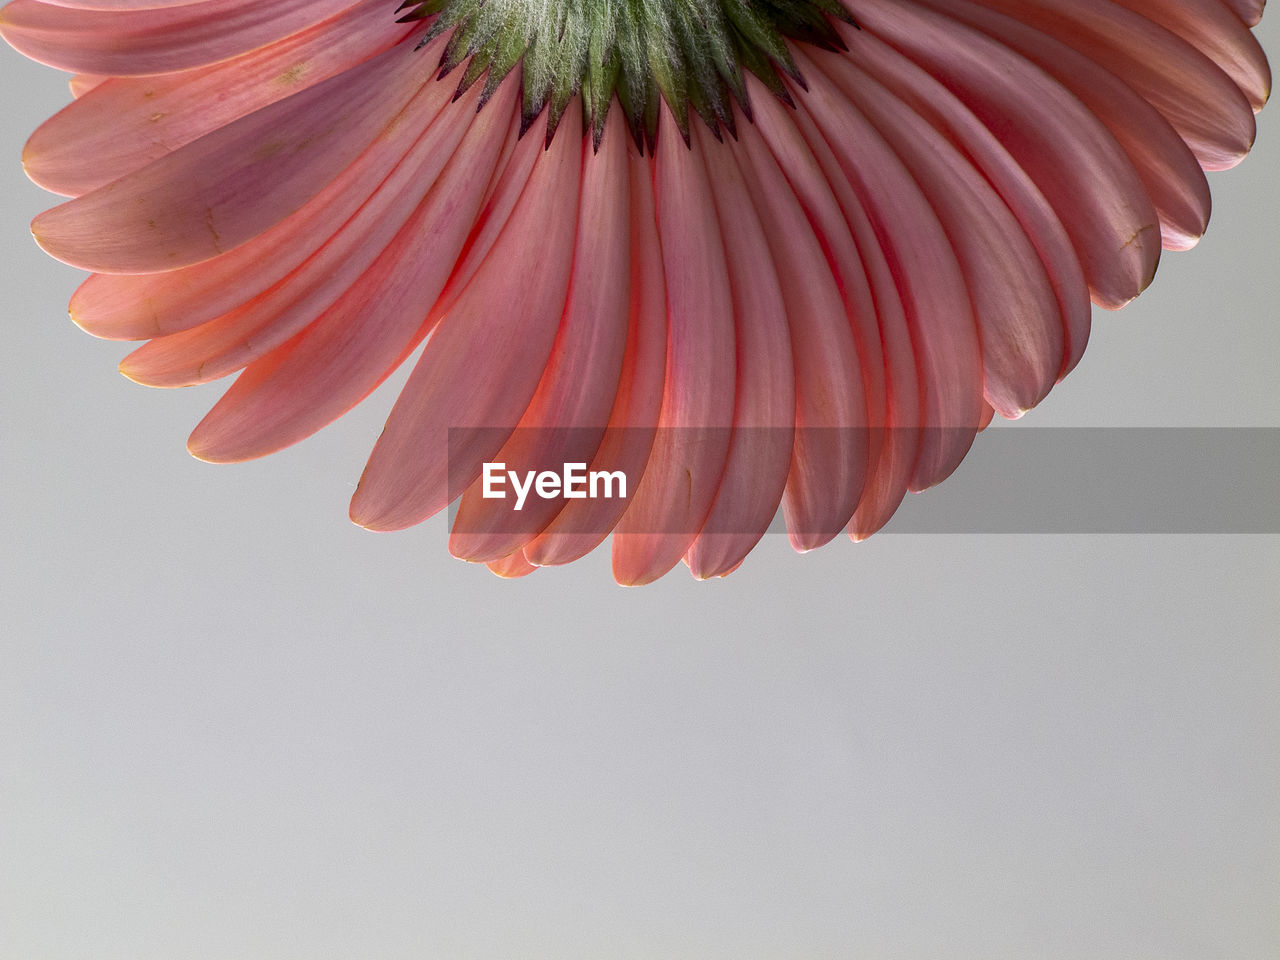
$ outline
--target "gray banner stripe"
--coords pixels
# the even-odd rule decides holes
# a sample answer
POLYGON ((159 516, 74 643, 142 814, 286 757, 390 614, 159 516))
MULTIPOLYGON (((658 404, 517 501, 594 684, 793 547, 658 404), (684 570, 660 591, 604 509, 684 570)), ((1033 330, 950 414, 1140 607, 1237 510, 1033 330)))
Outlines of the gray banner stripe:
MULTIPOLYGON (((997 426, 979 435, 964 462, 945 482, 920 494, 909 494, 883 532, 926 534, 949 533, 1174 533, 1280 534, 1280 428, 1047 428, 997 426)), ((536 432, 524 427, 516 434, 522 444, 556 451, 593 450, 600 431, 546 431, 546 437, 529 436, 536 432)), ((510 429, 451 430, 451 451, 481 448, 494 450, 493 460, 511 439, 510 429)), ((680 444, 723 442, 728 432, 719 428, 705 431, 681 430, 680 444)), ((778 439, 770 429, 743 431, 735 442, 768 444, 778 439)), ((810 431, 810 443, 844 443, 850 435, 835 430, 810 431)), ((510 468, 561 471, 562 463, 553 458, 536 463, 507 463, 510 468)), ((532 518, 534 493, 524 505, 536 530, 543 525, 532 518)), ((524 517, 513 512, 509 519, 518 530, 524 517)), ((769 530, 785 531, 779 515, 769 530)), ((451 525, 457 514, 456 501, 450 510, 451 525)), ((479 466, 464 476, 479 476, 479 466)), ((634 477, 627 492, 635 493, 634 477)))

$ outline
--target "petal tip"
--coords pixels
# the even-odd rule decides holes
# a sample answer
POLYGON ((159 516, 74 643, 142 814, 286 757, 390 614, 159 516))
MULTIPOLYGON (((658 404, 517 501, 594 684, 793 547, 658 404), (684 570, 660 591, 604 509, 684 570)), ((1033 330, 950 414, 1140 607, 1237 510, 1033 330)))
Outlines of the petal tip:
POLYGON ((788 539, 793 550, 800 555, 817 549, 833 540, 838 532, 788 531, 788 539))
POLYGON ((133 355, 131 354, 121 360, 118 365, 118 372, 126 378, 134 382, 145 386, 150 385, 144 378, 144 376, 131 362, 133 355))
POLYGON ((630 588, 645 586, 657 580, 662 574, 644 570, 632 570, 620 569, 615 565, 612 572, 615 582, 620 586, 630 588))
POLYGON ((198 442, 194 434, 187 441, 187 452, 195 459, 207 463, 225 463, 236 462, 235 458, 221 456, 215 448, 205 446, 198 442))
POLYGON ((396 505, 385 502, 380 502, 370 494, 364 493, 366 485, 363 477, 349 504, 349 519, 356 525, 375 532, 388 532, 407 528, 414 525, 419 520, 396 512, 396 505))
POLYGON ((206 425, 206 421, 201 421, 188 437, 186 446, 189 454, 196 459, 208 463, 237 463, 257 458, 253 451, 236 446, 236 437, 206 425))
POLYGON ((469 563, 482 563, 487 564, 504 559, 505 555, 490 548, 486 548, 483 537, 470 536, 465 534, 451 533, 447 542, 447 549, 451 556, 459 560, 469 563))

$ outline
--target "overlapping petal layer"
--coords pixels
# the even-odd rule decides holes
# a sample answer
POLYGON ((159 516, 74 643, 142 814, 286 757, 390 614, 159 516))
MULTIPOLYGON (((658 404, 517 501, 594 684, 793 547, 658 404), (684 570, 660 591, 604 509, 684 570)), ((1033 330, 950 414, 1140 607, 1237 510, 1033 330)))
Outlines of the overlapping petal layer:
POLYGON ((23 160, 33 180, 71 199, 36 218, 35 237, 55 257, 93 272, 71 301, 73 319, 96 336, 147 341, 122 366, 137 381, 174 387, 243 372, 190 438, 193 454, 221 462, 261 456, 303 439, 355 405, 426 341, 350 505, 353 520, 375 530, 406 527, 458 502, 450 550, 510 578, 581 557, 613 532, 614 574, 621 583, 649 583, 683 560, 698 578, 735 570, 781 510, 796 549, 813 549, 844 530, 861 539, 885 525, 907 491, 935 485, 953 471, 994 412, 1014 418, 1037 404, 1081 359, 1093 304, 1120 308, 1151 283, 1162 250, 1194 246, 1210 218, 1206 171, 1231 167, 1248 152, 1271 79, 1252 32, 1262 0, 844 0, 855 24, 836 24, 843 50, 793 44, 788 106, 749 74, 733 137, 695 124, 687 145, 664 113, 654 149, 640 152, 615 108, 597 152, 572 105, 545 150, 539 125, 522 135, 518 70, 499 86, 459 94, 436 74, 445 36, 418 50, 423 23, 400 24, 384 0, 15 0, 0 13, 0 33, 23 53, 71 72, 74 101, 32 135, 23 160), (485 495, 484 463, 500 462, 520 475, 577 463, 630 481, 627 498, 535 497, 520 511, 485 495))

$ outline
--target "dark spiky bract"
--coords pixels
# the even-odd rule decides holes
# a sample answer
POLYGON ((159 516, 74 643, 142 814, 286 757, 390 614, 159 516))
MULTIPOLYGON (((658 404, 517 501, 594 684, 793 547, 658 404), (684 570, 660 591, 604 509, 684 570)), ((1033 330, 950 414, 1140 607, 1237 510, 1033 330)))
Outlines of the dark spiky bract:
POLYGON ((835 50, 843 46, 830 20, 852 21, 838 0, 405 0, 401 21, 430 21, 422 45, 452 30, 440 63, 442 77, 464 64, 458 95, 484 78, 482 106, 509 74, 518 69, 522 92, 522 123, 525 130, 548 109, 547 144, 574 96, 580 94, 585 126, 598 149, 615 96, 639 149, 652 148, 657 134, 660 99, 667 103, 687 143, 691 107, 717 136, 735 133, 732 99, 751 117, 743 70, 750 71, 781 99, 791 102, 782 75, 803 84, 785 44, 788 38, 835 50))

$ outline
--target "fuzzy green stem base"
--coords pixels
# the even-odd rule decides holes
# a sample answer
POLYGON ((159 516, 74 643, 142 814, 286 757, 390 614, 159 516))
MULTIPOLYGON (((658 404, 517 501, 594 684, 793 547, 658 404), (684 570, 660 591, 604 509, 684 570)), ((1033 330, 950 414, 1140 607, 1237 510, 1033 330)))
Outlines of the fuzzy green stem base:
POLYGON ((660 99, 667 103, 687 143, 691 111, 701 117, 717 137, 735 134, 732 101, 736 100, 746 118, 752 116, 742 71, 751 71, 778 97, 790 103, 783 75, 804 86, 785 44, 787 38, 833 50, 844 47, 830 20, 853 21, 837 0, 405 0, 401 21, 430 20, 422 45, 452 30, 440 64, 441 78, 464 64, 458 95, 484 78, 481 105, 516 68, 522 88, 522 134, 548 109, 547 140, 549 144, 568 105, 580 93, 585 125, 598 149, 615 96, 638 148, 652 150, 657 135, 660 99))

